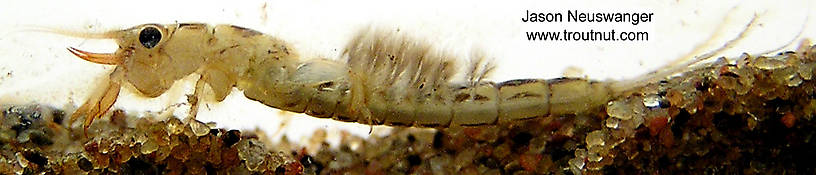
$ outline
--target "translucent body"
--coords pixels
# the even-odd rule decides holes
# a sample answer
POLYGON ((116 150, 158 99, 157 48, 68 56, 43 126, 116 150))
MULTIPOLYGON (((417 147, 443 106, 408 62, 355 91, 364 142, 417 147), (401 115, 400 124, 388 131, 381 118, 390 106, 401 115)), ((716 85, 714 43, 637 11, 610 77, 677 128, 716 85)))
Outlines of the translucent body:
POLYGON ((664 77, 707 57, 693 60, 689 63, 668 65, 669 69, 629 81, 619 82, 600 82, 583 79, 563 78, 549 80, 523 79, 496 83, 482 80, 494 69, 481 53, 472 53, 471 63, 461 70, 450 56, 433 51, 432 46, 419 40, 395 34, 373 30, 362 30, 349 42, 344 53, 345 61, 322 59, 302 59, 286 42, 250 29, 229 25, 181 24, 146 24, 123 30, 97 34, 102 37, 118 40, 119 49, 113 54, 97 54, 70 48, 71 53, 91 62, 118 66, 111 75, 111 81, 72 115, 72 120, 84 116, 86 127, 96 118, 105 113, 115 101, 122 83, 130 83, 145 96, 154 97, 162 94, 177 80, 194 73, 201 76, 190 99, 192 117, 196 116, 198 98, 202 96, 205 86, 211 86, 216 101, 222 101, 234 86, 243 91, 246 97, 278 109, 307 114, 317 117, 368 124, 378 124, 431 127, 447 127, 453 125, 485 125, 543 116, 574 114, 601 109, 610 99, 620 96, 639 85, 664 77), (464 79, 454 79, 457 73, 463 74, 464 79))

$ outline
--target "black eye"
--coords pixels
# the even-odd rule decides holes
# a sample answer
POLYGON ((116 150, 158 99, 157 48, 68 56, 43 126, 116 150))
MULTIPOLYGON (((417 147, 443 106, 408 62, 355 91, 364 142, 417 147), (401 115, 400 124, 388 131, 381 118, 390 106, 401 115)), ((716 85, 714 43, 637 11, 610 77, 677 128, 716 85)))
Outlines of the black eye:
POLYGON ((162 35, 160 31, 155 27, 149 26, 150 27, 146 27, 140 32, 139 39, 140 43, 145 47, 149 49, 154 47, 158 44, 162 37, 162 35))

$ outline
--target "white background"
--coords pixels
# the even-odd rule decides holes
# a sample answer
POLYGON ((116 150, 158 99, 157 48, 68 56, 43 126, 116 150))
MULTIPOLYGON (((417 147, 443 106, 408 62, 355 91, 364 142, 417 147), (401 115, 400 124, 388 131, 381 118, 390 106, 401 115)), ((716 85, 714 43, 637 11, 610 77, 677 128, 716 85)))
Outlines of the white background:
MULTIPOLYGON (((128 1, 63 1, 28 0, 24 1, 4 1, 0 7, 0 104, 44 103, 71 109, 82 104, 93 88, 112 70, 111 66, 93 64, 77 58, 66 51, 67 46, 95 52, 112 52, 116 47, 113 42, 70 37, 30 31, 31 27, 44 27, 70 31, 93 32, 124 28, 144 23, 201 22, 216 24, 227 23, 252 28, 288 41, 306 58, 324 57, 337 59, 345 44, 358 29, 370 26, 385 29, 396 29, 431 42, 440 50, 463 56, 467 56, 472 48, 480 49, 497 60, 499 66, 492 79, 498 81, 521 78, 557 78, 568 67, 580 68, 590 79, 617 80, 638 76, 690 51, 694 47, 710 38, 717 40, 705 50, 713 50, 740 32, 754 14, 759 14, 759 25, 735 48, 722 55, 728 57, 736 57, 742 52, 758 53, 779 47, 794 39, 799 31, 805 29, 802 38, 814 38, 816 34, 816 12, 807 10, 813 6, 808 0, 771 2, 757 1, 723 1, 709 2, 669 1, 626 1, 614 2, 585 0, 564 4, 554 1, 519 1, 515 2, 469 1, 438 2, 434 0, 380 2, 359 0, 342 2, 325 0, 293 1, 169 1, 148 0, 128 1), (566 10, 579 10, 585 12, 639 12, 654 13, 653 21, 633 26, 627 23, 602 24, 588 23, 521 23, 527 9, 536 12, 561 12, 566 16, 566 10), (649 41, 620 42, 528 42, 523 32, 534 31, 589 30, 593 28, 649 31, 649 41), (721 23, 727 29, 720 35, 712 36, 721 23)), ((286 114, 245 98, 236 90, 222 103, 209 102, 199 114, 198 120, 215 121, 222 127, 245 129, 259 128, 278 137, 282 121, 287 123, 281 131, 294 140, 302 140, 316 128, 330 129, 329 135, 336 135, 338 129, 349 130, 356 135, 367 136, 369 127, 360 125, 286 114)), ((132 89, 124 89, 115 107, 139 114, 159 111, 168 106, 184 101, 184 95, 192 92, 192 77, 178 83, 164 95, 154 99, 141 97, 132 89)), ((387 127, 375 127, 375 133, 384 133, 387 127)), ((176 110, 175 114, 184 114, 187 109, 183 107, 176 110)), ((799 39, 788 50, 797 47, 799 39)))

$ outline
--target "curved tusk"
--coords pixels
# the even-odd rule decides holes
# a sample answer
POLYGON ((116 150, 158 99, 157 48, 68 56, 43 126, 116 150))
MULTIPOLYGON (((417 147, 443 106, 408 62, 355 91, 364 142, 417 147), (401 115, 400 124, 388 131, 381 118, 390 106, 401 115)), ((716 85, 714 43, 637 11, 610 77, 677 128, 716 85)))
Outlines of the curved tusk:
POLYGON ((116 65, 121 64, 122 60, 111 53, 95 53, 84 51, 71 47, 70 47, 66 49, 76 56, 83 59, 84 60, 95 63, 99 64, 116 65))

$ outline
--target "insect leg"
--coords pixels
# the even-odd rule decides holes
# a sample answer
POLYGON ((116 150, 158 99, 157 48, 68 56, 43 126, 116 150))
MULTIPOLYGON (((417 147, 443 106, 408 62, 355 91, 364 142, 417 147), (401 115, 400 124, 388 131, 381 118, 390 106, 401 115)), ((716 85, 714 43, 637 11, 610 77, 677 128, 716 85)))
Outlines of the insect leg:
POLYGON ((104 90, 102 93, 95 95, 90 98, 79 108, 72 115, 70 119, 70 123, 72 123, 81 116, 86 116, 83 123, 83 127, 86 132, 90 125, 95 119, 100 117, 107 112, 117 99, 120 89, 120 85, 118 82, 109 80, 107 84, 104 86, 104 90))
POLYGON ((197 115, 197 111, 198 113, 199 106, 198 102, 200 101, 200 96, 205 86, 205 76, 201 75, 198 81, 196 81, 194 92, 192 95, 188 95, 188 103, 190 104, 190 108, 189 115, 188 117, 194 119, 197 115))

